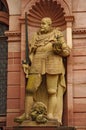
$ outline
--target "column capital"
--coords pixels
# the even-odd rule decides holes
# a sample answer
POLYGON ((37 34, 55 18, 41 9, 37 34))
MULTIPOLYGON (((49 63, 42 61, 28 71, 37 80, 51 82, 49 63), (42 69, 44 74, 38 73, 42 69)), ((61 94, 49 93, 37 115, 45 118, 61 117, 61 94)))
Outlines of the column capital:
POLYGON ((65 21, 67 22, 71 22, 71 24, 74 20, 74 16, 70 15, 72 16, 65 16, 65 21))

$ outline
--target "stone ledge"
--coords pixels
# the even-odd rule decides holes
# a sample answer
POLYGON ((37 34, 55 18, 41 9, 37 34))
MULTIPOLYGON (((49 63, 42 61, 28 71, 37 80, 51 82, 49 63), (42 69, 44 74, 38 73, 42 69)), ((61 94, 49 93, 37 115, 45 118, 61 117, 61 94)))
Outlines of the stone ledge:
POLYGON ((49 120, 48 122, 44 123, 37 123, 34 121, 30 121, 26 120, 19 125, 21 127, 26 127, 24 126, 29 127, 33 127, 31 126, 36 127, 48 127, 48 126, 50 127, 55 126, 53 127, 57 126, 56 127, 61 125, 56 121, 58 120, 49 120))
POLYGON ((13 127, 9 128, 11 127, 4 129, 7 130, 76 130, 75 127, 62 126, 58 127, 54 126, 34 126, 36 127, 32 126, 16 126, 14 127, 13 127))

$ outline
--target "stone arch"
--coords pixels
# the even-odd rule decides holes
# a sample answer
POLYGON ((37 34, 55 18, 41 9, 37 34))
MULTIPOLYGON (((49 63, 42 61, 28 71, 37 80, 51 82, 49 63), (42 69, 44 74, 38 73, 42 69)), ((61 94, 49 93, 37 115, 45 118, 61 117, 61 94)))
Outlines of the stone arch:
POLYGON ((57 0, 61 5, 62 8, 64 8, 65 16, 71 16, 72 15, 71 4, 71 0, 68 1, 68 2, 65 0, 57 0))
POLYGON ((53 26, 56 27, 60 27, 63 31, 66 27, 66 21, 65 17, 68 16, 72 15, 71 14, 71 4, 70 0, 69 1, 69 3, 68 3, 64 0, 31 0, 26 3, 25 4, 23 9, 22 16, 26 13, 24 12, 28 12, 29 26, 36 27, 34 28, 38 27, 37 28, 40 26, 40 22, 42 18, 48 16, 46 17, 51 17, 51 18, 53 22, 53 26))
POLYGON ((6 1, 7 0, 1 0, 2 6, 3 4, 2 10, 0 10, 0 22, 1 22, 7 25, 9 24, 9 12, 8 5, 6 1))
MULTIPOLYGON (((46 0, 48 1, 52 2, 53 1, 54 2, 55 1, 60 4, 63 9, 64 9, 65 13, 66 16, 70 16, 71 14, 71 0, 69 0, 67 3, 66 0, 46 0)), ((23 15, 24 13, 25 12, 29 10, 27 9, 31 9, 33 5, 35 5, 36 2, 38 2, 42 1, 40 2, 45 1, 45 0, 29 0, 24 6, 23 11, 23 15)))

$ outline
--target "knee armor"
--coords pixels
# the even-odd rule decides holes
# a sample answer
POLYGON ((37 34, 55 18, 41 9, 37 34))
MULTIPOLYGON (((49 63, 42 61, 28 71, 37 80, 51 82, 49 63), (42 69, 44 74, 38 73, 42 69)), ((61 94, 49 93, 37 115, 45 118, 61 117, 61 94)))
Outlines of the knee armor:
POLYGON ((48 89, 48 94, 56 94, 56 90, 54 89, 48 89))

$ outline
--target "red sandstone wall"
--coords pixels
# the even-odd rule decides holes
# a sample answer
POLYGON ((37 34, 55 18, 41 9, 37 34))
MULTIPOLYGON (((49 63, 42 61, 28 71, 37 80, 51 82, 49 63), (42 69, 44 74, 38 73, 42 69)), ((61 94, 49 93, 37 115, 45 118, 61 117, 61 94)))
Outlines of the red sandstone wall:
MULTIPOLYGON (((73 94, 73 105, 72 103, 73 108, 71 108, 73 112, 73 123, 78 129, 79 130, 85 130, 86 128, 86 7, 85 0, 70 0, 72 1, 73 9, 72 7, 74 17, 73 30, 75 30, 73 33, 73 58, 72 56, 73 64, 73 69, 72 74, 73 78, 72 82, 73 86, 72 96, 73 94)), ((23 111, 23 106, 21 102, 23 102, 23 100, 22 100, 24 96, 22 94, 24 89, 21 89, 24 87, 20 80, 21 80, 21 74, 22 76, 21 69, 21 40, 20 42, 21 38, 20 33, 21 32, 19 20, 21 7, 13 0, 7 0, 9 6, 10 12, 9 19, 10 19, 9 23, 9 27, 10 31, 7 35, 9 36, 8 43, 8 79, 7 98, 7 122, 6 120, 7 126, 11 126, 16 125, 13 121, 14 117, 18 116, 20 113, 21 108, 23 111), (23 86, 22 88, 20 87, 23 86)), ((23 32, 22 35, 24 35, 23 32)))
POLYGON ((8 83, 7 98, 7 124, 8 126, 12 125, 10 126, 14 125, 13 121, 14 117, 16 117, 20 111, 20 52, 9 52, 8 55, 8 83))
POLYGON ((73 118, 74 126, 75 126, 80 130, 85 130, 86 128, 86 4, 84 4, 86 1, 84 0, 73 0, 73 14, 75 18, 74 24, 73 26, 73 30, 76 30, 73 33, 73 118))
POLYGON ((78 127, 85 127, 86 129, 86 40, 84 39, 74 39, 73 42, 74 46, 73 47, 73 111, 74 125, 78 127))
POLYGON ((21 63, 20 59, 21 61, 21 52, 20 54, 21 48, 20 50, 21 46, 21 43, 20 38, 21 40, 20 31, 20 25, 19 21, 20 13, 20 1, 8 0, 7 1, 9 9, 9 31, 5 33, 8 37, 8 72, 7 89, 7 111, 6 122, 6 126, 12 126, 17 125, 14 122, 14 117, 18 116, 20 113, 20 75, 21 63))

